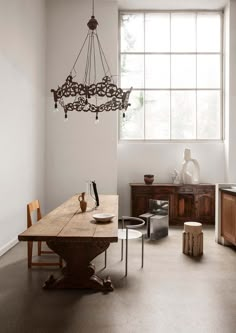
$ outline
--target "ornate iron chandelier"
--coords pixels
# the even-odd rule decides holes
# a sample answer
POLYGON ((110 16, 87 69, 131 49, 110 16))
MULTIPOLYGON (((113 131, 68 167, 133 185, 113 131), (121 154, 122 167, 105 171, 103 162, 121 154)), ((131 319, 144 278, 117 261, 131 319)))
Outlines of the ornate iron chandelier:
POLYGON ((98 25, 98 23, 94 15, 94 0, 92 0, 92 15, 87 25, 89 29, 87 35, 77 56, 69 75, 67 77, 65 82, 55 90, 51 89, 53 94, 55 111, 57 112, 58 102, 64 110, 66 121, 68 118, 68 112, 77 111, 92 112, 96 114, 96 123, 98 120, 98 113, 105 111, 123 111, 123 117, 125 117, 125 112, 130 105, 129 102, 129 98, 132 88, 132 86, 128 91, 124 91, 115 84, 113 78, 96 30, 98 25), (74 80, 77 75, 76 66, 79 59, 85 49, 87 49, 86 61, 84 75, 81 83, 79 83, 74 80), (97 82, 97 57, 100 57, 100 72, 103 72, 103 76, 101 80, 97 82))

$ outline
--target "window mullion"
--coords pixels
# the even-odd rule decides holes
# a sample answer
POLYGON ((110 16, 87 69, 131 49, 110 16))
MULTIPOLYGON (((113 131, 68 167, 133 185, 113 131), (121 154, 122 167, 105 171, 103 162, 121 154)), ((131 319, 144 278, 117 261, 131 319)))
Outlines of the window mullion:
POLYGON ((145 42, 146 44, 145 37, 145 25, 146 19, 146 15, 144 12, 144 36, 143 34, 144 42, 144 56, 143 54, 144 60, 143 58, 144 64, 144 80, 143 97, 143 123, 144 129, 143 127, 144 133, 144 140, 146 140, 146 105, 145 101, 146 95, 145 91, 146 92, 145 88, 146 88, 145 80, 146 74, 146 57, 145 50, 146 52, 145 42))
POLYGON ((220 66, 221 66, 220 71, 220 98, 221 120, 220 132, 221 140, 225 139, 224 138, 224 113, 225 115, 224 108, 224 98, 225 96, 223 95, 224 83, 223 73, 224 73, 223 53, 223 23, 222 14, 221 16, 221 29, 220 36, 221 40, 220 45, 220 55, 221 59, 220 66))
POLYGON ((170 12, 170 112, 169 110, 170 114, 170 118, 169 116, 170 122, 169 126, 170 128, 170 133, 169 135, 171 141, 172 139, 172 108, 171 110, 172 106, 172 92, 171 88, 172 90, 171 77, 171 56, 172 58, 171 53, 171 19, 172 14, 170 12))
POLYGON ((196 141, 198 138, 198 109, 197 104, 198 106, 197 101, 198 97, 197 86, 197 80, 198 82, 197 73, 197 58, 198 60, 197 53, 197 12, 195 15, 195 35, 196 45, 195 43, 196 51, 196 61, 195 59, 196 63, 196 91, 195 95, 196 99, 196 128, 195 132, 196 131, 195 135, 196 137, 196 141))

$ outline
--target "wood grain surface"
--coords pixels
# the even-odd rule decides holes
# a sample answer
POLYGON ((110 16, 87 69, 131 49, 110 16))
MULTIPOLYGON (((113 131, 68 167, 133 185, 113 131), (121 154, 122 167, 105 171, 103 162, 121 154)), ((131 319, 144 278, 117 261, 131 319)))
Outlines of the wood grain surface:
POLYGON ((102 279, 95 274, 95 266, 91 263, 94 258, 109 248, 110 243, 118 241, 118 195, 100 195, 100 205, 95 211, 93 201, 85 197, 87 201, 87 209, 85 213, 81 211, 77 194, 52 211, 17 237, 21 241, 46 241, 49 248, 59 255, 65 261, 66 265, 61 272, 61 276, 55 278, 52 274, 45 282, 44 289, 72 289, 76 288, 83 289, 90 289, 104 291, 112 291, 113 288, 110 277, 102 279), (109 213, 116 216, 111 221, 104 223, 98 223, 93 218, 94 213, 109 213))
POLYGON ((18 238, 20 241, 39 240, 45 241, 56 240, 63 240, 67 239, 74 240, 79 238, 84 241, 94 239, 104 239, 110 242, 118 242, 117 232, 118 233, 118 195, 100 195, 100 205, 96 210, 92 210, 93 202, 85 197, 85 200, 88 200, 88 207, 86 212, 82 213, 80 209, 80 205, 78 199, 78 195, 74 195, 74 196, 46 215, 42 219, 19 235, 18 238), (112 222, 104 223, 96 223, 92 216, 96 213, 110 213, 115 215, 112 222))

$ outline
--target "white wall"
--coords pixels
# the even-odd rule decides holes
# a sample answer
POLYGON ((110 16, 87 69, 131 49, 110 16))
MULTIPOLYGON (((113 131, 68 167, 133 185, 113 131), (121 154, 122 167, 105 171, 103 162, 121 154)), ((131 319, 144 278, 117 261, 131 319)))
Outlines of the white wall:
POLYGON ((228 5, 226 9, 225 16, 226 39, 225 51, 225 70, 226 74, 225 91, 225 116, 225 146, 226 150, 225 154, 226 158, 226 182, 236 182, 236 126, 236 61, 236 0, 231 0, 228 5))
MULTIPOLYGON (((99 115, 100 121, 99 125, 94 124, 94 114, 71 112, 68 116, 69 120, 66 124, 63 120, 64 112, 54 114, 52 110, 53 106, 53 99, 50 89, 62 84, 69 73, 88 30, 87 23, 91 16, 91 1, 81 0, 52 0, 47 2, 47 112, 46 119, 47 125, 46 129, 47 145, 46 169, 47 191, 46 199, 48 211, 53 208, 75 193, 85 191, 85 181, 89 179, 96 180, 99 193, 117 193, 117 113, 110 112, 99 115)), ((95 15, 99 23, 98 33, 112 73, 117 74, 117 56, 118 16, 117 3, 104 0, 96 0, 95 5, 95 15)), ((77 71, 85 69, 84 63, 77 71)))
POLYGON ((44 192, 44 146, 45 76, 45 7, 44 0, 0 0, 0 88, 1 92, 0 107, 0 150, 1 154, 0 165, 0 201, 1 205, 0 224, 0 255, 16 241, 18 234, 26 228, 26 204, 35 198, 39 198, 43 206, 44 192))
POLYGON ((129 183, 132 182, 143 182, 143 174, 151 173, 155 175, 155 182, 160 183, 171 183, 171 173, 176 169, 180 172, 183 159, 183 152, 186 147, 190 148, 192 153, 192 158, 197 159, 200 165, 200 179, 202 183, 206 182, 209 183, 224 182, 224 143, 194 143, 190 144, 178 143, 130 143, 120 142, 118 145, 118 193, 120 196, 120 213, 125 215, 130 214, 130 192, 129 183))

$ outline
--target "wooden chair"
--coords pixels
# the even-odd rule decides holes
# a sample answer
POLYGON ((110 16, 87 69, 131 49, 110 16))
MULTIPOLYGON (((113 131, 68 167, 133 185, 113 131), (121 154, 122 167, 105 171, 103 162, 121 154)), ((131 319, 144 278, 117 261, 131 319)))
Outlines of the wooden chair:
MULTIPOLYGON (((33 262, 32 259, 33 245, 33 241, 28 241, 28 268, 30 268, 33 266, 57 266, 62 267, 62 260, 60 257, 58 262, 33 262)), ((32 226, 32 218, 31 216, 32 212, 36 211, 37 209, 37 221, 38 221, 42 218, 41 213, 40 207, 39 200, 35 200, 28 204, 27 205, 27 228, 28 228, 32 226)), ((42 242, 38 240, 38 256, 41 256, 41 254, 48 254, 55 253, 52 251, 46 251, 42 250, 42 242)))

